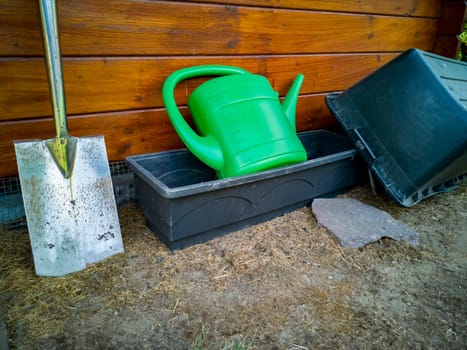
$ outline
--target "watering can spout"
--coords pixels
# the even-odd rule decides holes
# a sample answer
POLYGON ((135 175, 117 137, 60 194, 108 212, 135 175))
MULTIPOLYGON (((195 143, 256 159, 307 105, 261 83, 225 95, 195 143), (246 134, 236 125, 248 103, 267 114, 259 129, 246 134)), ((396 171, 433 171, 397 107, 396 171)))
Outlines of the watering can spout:
POLYGON ((296 131, 296 122, 295 118, 296 112, 296 106, 299 94, 304 78, 303 74, 298 74, 293 83, 290 89, 282 103, 282 108, 292 128, 296 131))

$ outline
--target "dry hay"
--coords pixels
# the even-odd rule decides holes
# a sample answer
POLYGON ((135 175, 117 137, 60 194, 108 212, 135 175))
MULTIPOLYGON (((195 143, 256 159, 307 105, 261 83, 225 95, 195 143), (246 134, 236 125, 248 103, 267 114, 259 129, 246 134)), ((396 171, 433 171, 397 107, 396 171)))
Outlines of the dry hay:
POLYGON ((454 238, 444 228, 459 234, 459 222, 466 224, 467 187, 464 183, 458 191, 429 199, 410 209, 398 207, 384 195, 374 196, 367 186, 358 187, 346 195, 383 209, 417 229, 422 234, 420 247, 415 248, 403 242, 384 240, 358 250, 340 247, 323 227, 318 226, 310 208, 303 208, 261 224, 178 251, 170 252, 145 225, 145 219, 134 203, 119 209, 125 253, 90 266, 86 270, 61 278, 35 277, 27 231, 2 229, 0 253, 0 309, 9 326, 11 348, 121 348, 187 349, 202 331, 204 348, 218 349, 231 339, 253 339, 253 348, 262 349, 278 348, 291 349, 399 346, 413 342, 411 347, 436 345, 458 348, 466 339, 460 328, 465 322, 466 310, 465 301, 451 290, 456 279, 462 296, 466 286, 465 259, 449 264, 450 252, 437 247, 433 241, 452 246, 454 238), (435 331, 439 317, 447 312, 451 314, 442 317, 448 326, 435 331), (427 307, 424 316, 410 307, 419 299, 419 307, 427 307), (433 293, 441 287, 446 299, 438 300, 433 293), (429 283, 431 278, 434 286, 426 286, 426 291, 420 290, 420 284, 429 283), (435 302, 439 312, 428 307, 435 302), (422 339, 431 334, 432 340, 422 339))

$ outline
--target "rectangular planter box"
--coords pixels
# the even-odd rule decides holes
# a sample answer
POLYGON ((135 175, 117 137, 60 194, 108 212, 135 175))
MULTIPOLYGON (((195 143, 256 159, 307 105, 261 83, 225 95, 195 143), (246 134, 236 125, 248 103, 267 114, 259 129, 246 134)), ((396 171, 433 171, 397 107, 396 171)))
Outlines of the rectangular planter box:
POLYGON ((356 151, 347 137, 322 130, 298 133, 307 151, 308 160, 301 163, 243 176, 224 179, 217 179, 213 170, 202 163, 186 149, 127 157, 127 162, 134 172, 136 197, 139 206, 147 219, 149 228, 171 249, 179 249, 236 230, 270 219, 311 203, 312 199, 318 196, 331 196, 341 192, 355 184, 357 175, 354 158, 356 151))

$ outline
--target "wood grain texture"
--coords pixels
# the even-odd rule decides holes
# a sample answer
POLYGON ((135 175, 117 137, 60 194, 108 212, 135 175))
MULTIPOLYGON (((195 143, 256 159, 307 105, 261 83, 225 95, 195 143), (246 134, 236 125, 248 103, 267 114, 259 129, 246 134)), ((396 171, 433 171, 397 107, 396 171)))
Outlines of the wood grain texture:
MULTIPOLYGON (((421 18, 307 11, 224 5, 177 2, 114 0, 110 2, 86 0, 70 0, 59 3, 59 25, 62 44, 62 55, 69 56, 153 55, 157 56, 176 55, 227 55, 264 54, 289 54, 331 52, 400 51, 413 47, 430 50, 437 31, 437 20, 432 18, 421 18)), ((36 56, 42 54, 39 25, 35 5, 26 0, 0 2, 0 54, 4 56, 36 56)))
MULTIPOLYGON (((154 152, 181 147, 182 143, 174 131, 164 109, 161 93, 163 81, 171 72, 182 67, 206 64, 221 64, 238 66, 267 77, 275 89, 284 97, 297 73, 303 73, 305 78, 297 108, 297 130, 336 127, 336 122, 324 103, 325 93, 344 90, 409 48, 415 47, 429 51, 435 48, 447 50, 453 38, 442 33, 453 30, 454 24, 437 20, 451 17, 452 10, 440 9, 445 0, 190 0, 183 1, 131 0, 96 1, 90 0, 60 0, 58 4, 60 33, 64 58, 64 75, 70 131, 75 136, 104 134, 110 161, 123 160, 127 155, 154 152)), ((48 88, 43 58, 37 0, 0 0, 0 178, 17 174, 12 139, 46 138, 54 137, 48 88)), ((181 82, 175 92, 177 102, 188 119, 187 96, 204 80, 199 78, 181 82)))
POLYGON ((455 36, 461 33, 463 29, 463 22, 466 15, 467 6, 464 0, 457 1, 443 1, 442 5, 441 14, 439 21, 438 28, 438 33, 441 35, 453 35, 455 36))
POLYGON ((451 58, 457 58, 457 54, 460 49, 460 43, 457 36, 462 32, 464 24, 467 18, 467 6, 465 0, 443 0, 438 26, 438 34, 435 40, 434 46, 432 51, 437 54, 451 58))
POLYGON ((460 47, 460 43, 456 36, 449 35, 441 35, 437 37, 433 51, 434 53, 450 58, 457 59, 457 53, 460 47))
MULTIPOLYGON (((373 13, 391 15, 430 17, 435 17, 439 16, 439 12, 441 0, 424 1, 412 0, 367 0, 363 1, 359 0, 202 0, 206 3, 221 3, 229 5, 238 5, 257 6, 275 8, 303 9, 314 10, 342 12, 365 13, 373 13)), ((200 2, 197 0, 186 0, 193 2, 200 2)))
MULTIPOLYGON (((142 110, 96 114, 70 117, 68 121, 70 132, 74 137, 90 136, 100 134, 104 135, 109 161, 121 160, 130 155, 148 153, 183 147, 183 144, 175 132, 164 108, 158 109, 142 110)), ((42 118, 37 120, 25 120, 18 122, 6 122, 1 124, 0 132, 0 177, 15 176, 17 171, 14 149, 12 140, 45 139, 54 137, 54 126, 51 118, 42 118)), ((300 131, 323 128, 336 127, 336 122, 324 103, 325 94, 301 96, 297 105, 297 130, 300 131)), ((180 110, 187 120, 192 124, 188 109, 184 105, 180 110)))
MULTIPOLYGON (((182 57, 144 58, 110 58, 64 59, 65 86, 68 114, 74 114, 161 107, 163 104, 161 92, 164 80, 172 72, 182 67, 203 64, 224 64, 238 66, 267 77, 275 89, 283 96, 287 91, 294 77, 299 73, 305 74, 305 80, 300 93, 306 94, 345 89, 396 56, 396 54, 373 54, 282 56, 182 57)), ((51 115, 50 101, 48 95, 48 88, 43 59, 38 58, 25 60, 0 60, 0 120, 6 120, 41 117, 51 115)), ((194 79, 181 82, 176 91, 175 95, 178 103, 185 104, 188 96, 200 83, 202 79, 194 79)))

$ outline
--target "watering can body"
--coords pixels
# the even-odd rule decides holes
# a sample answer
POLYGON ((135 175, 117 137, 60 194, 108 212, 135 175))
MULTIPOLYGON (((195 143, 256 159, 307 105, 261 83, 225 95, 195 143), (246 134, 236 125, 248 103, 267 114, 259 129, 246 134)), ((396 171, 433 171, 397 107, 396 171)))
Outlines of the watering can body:
POLYGON ((210 65, 185 68, 171 74, 164 83, 163 95, 168 114, 174 127, 184 143, 200 160, 215 169, 218 177, 223 178, 242 175, 291 164, 307 160, 306 151, 296 134, 295 125, 295 106, 303 76, 298 76, 283 104, 281 104, 277 92, 273 90, 267 79, 263 76, 252 74, 238 67, 210 65), (197 129, 197 133, 189 126, 181 115, 173 97, 173 91, 177 83, 184 79, 210 75, 222 75, 208 80, 195 89, 188 99, 188 106, 197 129))

